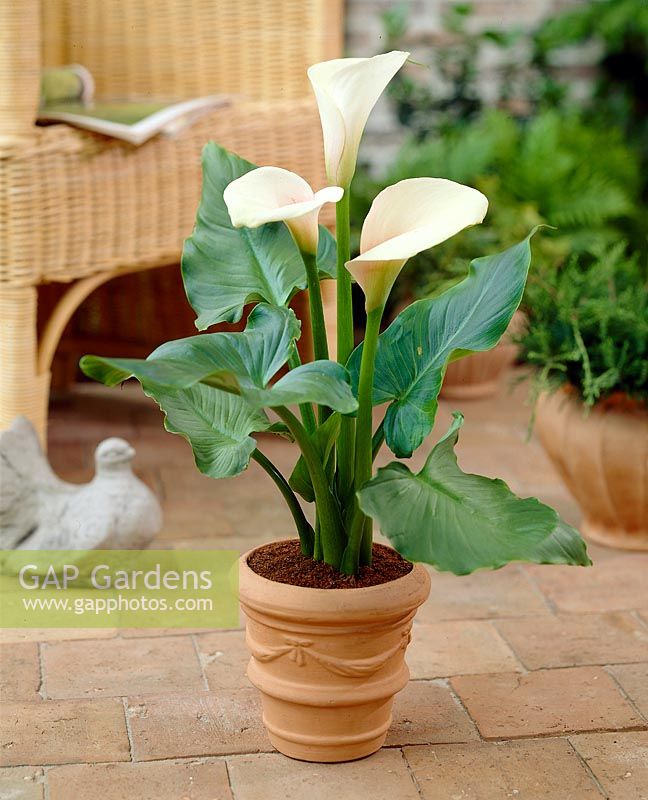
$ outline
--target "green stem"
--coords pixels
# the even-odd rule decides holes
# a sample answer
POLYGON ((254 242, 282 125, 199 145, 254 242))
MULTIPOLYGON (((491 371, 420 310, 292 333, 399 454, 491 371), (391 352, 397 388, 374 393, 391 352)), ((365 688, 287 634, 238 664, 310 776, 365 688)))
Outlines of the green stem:
POLYGON ((252 457, 267 473, 275 483, 286 501, 295 523, 300 539, 302 554, 309 557, 313 555, 315 538, 314 531, 304 514, 303 510, 297 498, 284 477, 278 469, 258 448, 252 452, 252 457))
POLYGON ((296 440, 300 448, 310 475, 314 491, 319 524, 319 530, 323 560, 334 567, 339 568, 345 543, 344 533, 339 508, 329 485, 324 469, 308 433, 293 413, 286 406, 280 406, 274 409, 279 417, 284 421, 296 440))
MULTIPOLYGON (((367 315, 367 323, 360 367, 358 395, 358 409, 356 429, 355 468, 354 489, 356 494, 370 479, 372 474, 373 453, 372 438, 373 416, 373 404, 372 399, 373 391, 374 369, 381 321, 384 309, 384 304, 369 311, 367 315)), ((356 497, 354 503, 354 512, 347 546, 342 560, 342 571, 348 574, 356 574, 359 568, 360 562, 370 564, 372 543, 371 528, 368 519, 359 508, 356 497)))
POLYGON ((313 559, 316 561, 322 561, 323 557, 322 547, 321 540, 321 527, 318 519, 316 519, 315 532, 314 546, 313 553, 313 559))
POLYGON ((314 355, 316 360, 327 360, 329 356, 322 297, 318 270, 315 255, 309 253, 301 252, 306 270, 308 285, 310 314, 312 330, 314 355))
MULTIPOLYGON (((316 513, 315 538, 314 554, 313 556, 314 560, 321 561, 323 558, 321 539, 321 527, 316 513)), ((328 486, 334 486, 335 472, 335 462, 334 453, 331 453, 325 467, 325 472, 327 479, 328 486)))
MULTIPOLYGON (((329 354, 325 322, 322 298, 316 255, 302 251, 302 257, 306 270, 308 284, 309 304, 314 356, 316 360, 328 360, 329 354)), ((323 407, 318 407, 318 414, 319 424, 323 423, 329 415, 328 410, 323 407)))
MULTIPOLYGON (((313 433, 316 428, 316 421, 313 409, 312 404, 308 403, 302 403, 299 406, 303 423, 306 429, 309 433, 313 433)), ((296 345, 293 345, 291 353, 288 362, 290 369, 294 369, 302 364, 296 345)))
POLYGON ((372 461, 376 461, 375 460, 385 440, 384 419, 380 424, 373 436, 372 441, 372 461))
MULTIPOLYGON (((354 332, 351 277, 345 265, 350 258, 350 218, 349 189, 347 188, 342 198, 336 205, 337 267, 337 361, 345 366, 354 347, 354 332)), ((355 432, 355 420, 351 417, 342 417, 337 455, 338 471, 338 493, 341 498, 347 498, 353 484, 353 456, 355 432)))

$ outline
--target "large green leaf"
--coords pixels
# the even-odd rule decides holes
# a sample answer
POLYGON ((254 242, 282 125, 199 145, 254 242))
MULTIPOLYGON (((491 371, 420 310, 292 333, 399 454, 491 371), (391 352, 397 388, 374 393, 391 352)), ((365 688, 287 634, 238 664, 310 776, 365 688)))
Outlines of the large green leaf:
MULTIPOLYGON (((205 146, 202 157, 203 175, 202 195, 193 233, 184 243, 182 262, 183 279, 188 299, 197 314, 196 325, 200 331, 218 322, 235 322, 239 320, 247 303, 263 301, 276 305, 285 305, 296 291, 306 287, 305 267, 297 248, 286 226, 282 223, 271 223, 255 229, 233 227, 223 197, 224 188, 231 182, 256 166, 212 142, 205 146)), ((321 273, 335 275, 335 249, 329 233, 321 227, 319 266, 321 273)))
POLYGON ((238 392, 241 387, 264 388, 277 371, 285 364, 300 332, 300 324, 291 309, 259 304, 251 311, 245 331, 235 333, 223 332, 199 335, 169 342, 159 347, 145 359, 109 358, 84 355, 80 363, 85 374, 111 387, 133 376, 144 382, 178 389, 187 388, 201 381, 222 389, 238 392))
MULTIPOLYGON (((388 446, 399 457, 409 457, 432 429, 438 405, 438 398, 447 362, 452 356, 491 349, 503 334, 521 300, 531 257, 530 236, 502 253, 473 260, 467 278, 437 297, 416 302, 402 312, 379 338, 374 384, 373 401, 375 405, 390 402, 385 419, 385 435, 388 446)), ((362 345, 353 352, 348 365, 353 384, 357 387, 362 345)))
POLYGON ((181 435, 191 444, 196 465, 201 472, 215 478, 223 478, 237 475, 247 468, 251 454, 256 446, 256 441, 248 434, 269 429, 270 423, 265 414, 254 409, 241 398, 202 384, 196 384, 190 388, 175 390, 165 387, 143 385, 145 393, 156 401, 165 414, 165 426, 168 431, 181 435))
POLYGON ((320 360, 304 364, 292 370, 265 390, 243 389, 243 395, 251 404, 258 408, 313 403, 327 407, 344 414, 353 413, 357 408, 357 401, 352 392, 348 372, 341 364, 328 360, 320 360))
POLYGON ((265 414, 238 395, 246 387, 255 392, 264 387, 285 362, 300 330, 299 323, 291 309, 258 304, 250 315, 246 331, 198 335, 162 345, 146 359, 116 359, 85 356, 80 365, 86 374, 112 386, 134 375, 141 381, 145 393, 154 399, 166 415, 165 425, 169 431, 182 435, 190 442, 198 468, 205 474, 218 478, 236 475, 245 469, 256 444, 250 433, 270 429, 271 425, 265 414))
POLYGON ((337 275, 337 244, 335 238, 327 228, 319 224, 319 235, 317 259, 317 266, 321 279, 331 278, 335 279, 337 275))
POLYGON ((465 473, 459 468, 454 450, 464 417, 456 412, 450 429, 432 450, 422 470, 415 475, 403 464, 395 462, 381 469, 358 493, 361 510, 377 521, 383 533, 405 558, 430 564, 442 571, 466 574, 480 568, 498 568, 512 561, 558 564, 589 565, 585 544, 578 532, 563 522, 553 510, 533 498, 522 499, 513 494, 503 481, 465 473))
POLYGON ((352 413, 358 406, 352 393, 347 370, 336 362, 324 360, 305 364, 291 371, 271 386, 269 381, 286 361, 299 333, 299 323, 291 309, 259 304, 251 312, 245 332, 232 333, 223 332, 190 337, 165 344, 158 348, 146 359, 127 359, 86 356, 81 360, 81 368, 87 375, 110 385, 116 385, 134 375, 145 387, 162 387, 168 390, 187 389, 199 383, 242 396, 252 408, 273 407, 310 402, 324 405, 343 413, 352 413))
POLYGON ((233 333, 222 332, 191 337, 166 343, 157 348, 149 357, 149 362, 169 359, 202 366, 206 376, 217 367, 219 371, 229 370, 242 386, 264 387, 287 361, 294 343, 300 336, 301 324, 291 309, 263 304, 257 304, 250 314, 244 331, 233 333))
MULTIPOLYGON (((322 464, 326 466, 332 453, 333 447, 339 435, 341 418, 337 412, 327 418, 325 422, 318 426, 310 436, 312 442, 322 464)), ((315 495, 310 475, 303 456, 299 457, 291 474, 289 481, 290 487, 308 502, 315 502, 315 495)))

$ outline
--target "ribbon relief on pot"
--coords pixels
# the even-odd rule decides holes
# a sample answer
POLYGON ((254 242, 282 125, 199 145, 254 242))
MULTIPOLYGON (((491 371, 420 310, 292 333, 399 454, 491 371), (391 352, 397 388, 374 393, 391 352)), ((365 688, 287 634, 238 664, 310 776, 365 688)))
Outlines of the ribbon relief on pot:
POLYGON ((314 647, 313 640, 284 636, 285 644, 275 647, 263 646, 251 641, 248 636, 248 645, 255 660, 264 663, 270 662, 282 657, 286 656, 299 666, 304 666, 309 658, 316 662, 332 673, 348 677, 359 677, 371 675, 377 672, 386 665, 389 660, 401 650, 406 650, 411 638, 411 625, 401 631, 401 640, 390 649, 368 658, 360 659, 346 659, 318 652, 314 647))

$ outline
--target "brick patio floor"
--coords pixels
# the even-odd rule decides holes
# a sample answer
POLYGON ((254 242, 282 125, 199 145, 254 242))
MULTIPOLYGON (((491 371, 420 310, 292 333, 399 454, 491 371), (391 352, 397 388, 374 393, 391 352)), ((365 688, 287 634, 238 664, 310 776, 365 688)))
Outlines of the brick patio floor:
MULTIPOLYGON (((258 698, 244 676, 246 657, 242 631, 117 630, 1 631, 2 693, 0 799, 5 800, 353 800, 500 800, 646 800, 648 796, 648 556, 591 547, 593 569, 514 566, 461 578, 433 573, 431 598, 418 614, 408 658, 413 680, 397 700, 386 749, 367 759, 339 766, 294 762, 272 751, 261 724, 258 698)), ((136 469, 164 499, 165 525, 157 546, 185 548, 246 548, 290 532, 290 520, 269 480, 255 466, 235 481, 215 482, 196 473, 187 444, 162 430, 160 414, 135 390, 83 386, 71 398, 53 405, 50 432, 50 457, 61 477, 80 482, 92 476, 92 451, 102 437, 121 434, 137 447, 136 469)), ((458 452, 463 469, 503 477, 518 493, 540 496, 576 525, 579 514, 536 441, 525 442, 529 410, 523 404, 523 387, 486 401, 442 404, 437 431, 447 425, 450 410, 459 406, 467 417, 458 452)), ((262 436, 262 446, 276 463, 289 470, 293 451, 286 443, 262 436)))

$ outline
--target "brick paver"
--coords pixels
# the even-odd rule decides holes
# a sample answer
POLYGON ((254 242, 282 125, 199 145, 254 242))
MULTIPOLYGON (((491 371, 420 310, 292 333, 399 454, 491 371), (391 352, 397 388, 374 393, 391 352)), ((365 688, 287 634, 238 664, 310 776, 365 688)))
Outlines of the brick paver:
POLYGON ((0 797, 4 800, 44 800, 45 794, 44 778, 42 769, 31 767, 14 767, 12 768, 0 768, 0 797))
POLYGON ((496 626, 528 669, 534 669, 581 665, 637 662, 643 658, 648 658, 648 631, 626 611, 593 615, 562 615, 554 617, 523 618, 498 621, 496 626))
POLYGON ((648 726, 622 695, 613 679, 600 667, 580 667, 557 670, 541 670, 523 675, 509 674, 462 676, 451 679, 451 683, 475 721, 484 739, 517 738, 559 734, 578 731, 615 730, 640 728, 648 726))
POLYGON ((580 568, 557 566, 549 568, 545 566, 533 565, 524 567, 551 603, 561 612, 588 613, 632 609, 637 609, 645 606, 648 595, 648 554, 634 553, 627 553, 597 561, 592 567, 580 568))
POLYGON ((130 756, 129 747, 122 702, 114 697, 94 700, 67 700, 26 703, 3 703, 0 718, 0 766, 55 764, 129 760, 130 756))
POLYGON ((641 714, 648 719, 648 662, 642 663, 613 666, 608 669, 641 714))
POLYGON ((0 702, 15 700, 36 701, 40 699, 38 692, 41 680, 38 643, 26 643, 0 644, 0 702))
POLYGON ((406 748, 404 752, 420 789, 423 800, 482 800, 486 798, 514 798, 520 800, 601 800, 601 795, 578 756, 566 739, 494 743, 476 742, 460 745, 406 748))
POLYGON ((213 481, 203 475, 194 475, 195 467, 187 465, 183 468, 173 467, 162 467, 160 472, 165 498, 165 524, 160 540, 200 537, 206 535, 220 537, 233 533, 231 522, 226 515, 222 504, 213 490, 213 481))
POLYGON ((198 651, 210 690, 226 689, 249 688, 251 685, 245 674, 250 655, 245 644, 245 636, 243 631, 233 631, 229 632, 217 632, 206 634, 196 637, 198 651))
POLYGON ((175 800, 231 800, 232 796, 230 791, 225 761, 211 760, 206 762, 173 761, 132 764, 117 763, 109 764, 62 766, 50 769, 48 773, 49 800, 132 800, 159 800, 168 798, 175 800))
POLYGON ((261 706, 257 691, 253 689, 222 690, 216 693, 177 693, 154 696, 132 697, 128 699, 127 712, 132 737, 135 760, 146 760, 256 752, 272 750, 261 721, 261 706))
POLYGON ((176 628, 125 628, 120 630, 120 636, 125 639, 132 638, 151 638, 172 636, 174 637, 213 632, 213 629, 197 628, 193 629, 189 628, 176 628))
POLYGON ((0 628, 0 643, 11 644, 25 642, 40 642, 70 640, 104 639, 116 637, 117 630, 113 628, 24 628, 20 629, 10 628, 0 628))
POLYGON ((430 598, 418 611, 417 621, 427 623, 434 623, 442 620, 461 619, 484 619, 506 617, 527 616, 550 613, 546 603, 538 589, 516 565, 511 565, 497 571, 482 571, 461 577, 446 573, 431 572, 432 578, 430 598))
POLYGON ((275 797, 284 800, 356 800, 363 797, 369 797, 374 800, 419 800, 419 795, 399 750, 383 750, 365 759, 341 764, 311 764, 287 760, 275 754, 246 755, 228 759, 231 782, 236 800, 268 800, 275 797))
POLYGON ((43 645, 43 659, 46 695, 51 698, 95 697, 104 696, 123 696, 130 694, 156 693, 172 687, 177 690, 197 691, 204 688, 200 664, 190 636, 177 636, 168 638, 141 638, 130 640, 120 639, 77 642, 64 642, 43 645))
POLYGON ((605 791, 608 800, 646 800, 648 796, 648 732, 636 732, 632 733, 609 733, 597 735, 582 735, 571 737, 571 742, 590 768, 605 791))
POLYGON ((440 682, 415 681, 410 683, 395 699, 393 710, 393 722, 387 736, 387 745, 408 745, 432 743, 463 742, 478 738, 474 724, 460 704, 453 696, 449 688, 440 682))
MULTIPOLYGON (((515 565, 462 577, 433 572, 431 596, 417 614, 408 658, 414 679, 396 699, 386 749, 368 759, 339 766, 293 762, 273 752, 262 725, 259 697, 244 677, 247 659, 242 631, 73 629, 0 630, 0 718, 0 800, 122 800, 290 800, 369 797, 438 800, 648 800, 648 582, 648 554, 626 553, 592 545, 593 569, 515 565)), ((86 384, 64 405, 52 409, 49 457, 63 478, 88 481, 93 472, 93 452, 98 440, 114 434, 129 438, 137 449, 136 469, 164 501, 165 522, 158 547, 248 549, 265 540, 292 535, 291 521, 270 480, 254 465, 240 480, 216 482, 197 474, 187 443, 162 431, 160 412, 132 386, 117 392, 86 384)), ((514 489, 554 504, 572 524, 578 524, 578 510, 537 443, 525 444, 528 410, 522 403, 524 388, 471 404, 458 450, 462 468, 507 478, 514 489)), ((262 435, 259 444, 287 474, 296 455, 282 439, 262 435)), ((455 404, 440 402, 437 430, 442 431, 455 404)), ((425 445, 412 461, 421 464, 429 445, 425 445)))
POLYGON ((466 674, 521 671, 521 667, 508 645, 504 642, 490 622, 476 621, 453 621, 429 625, 416 623, 413 627, 412 639, 407 658, 412 678, 432 678, 466 674))

